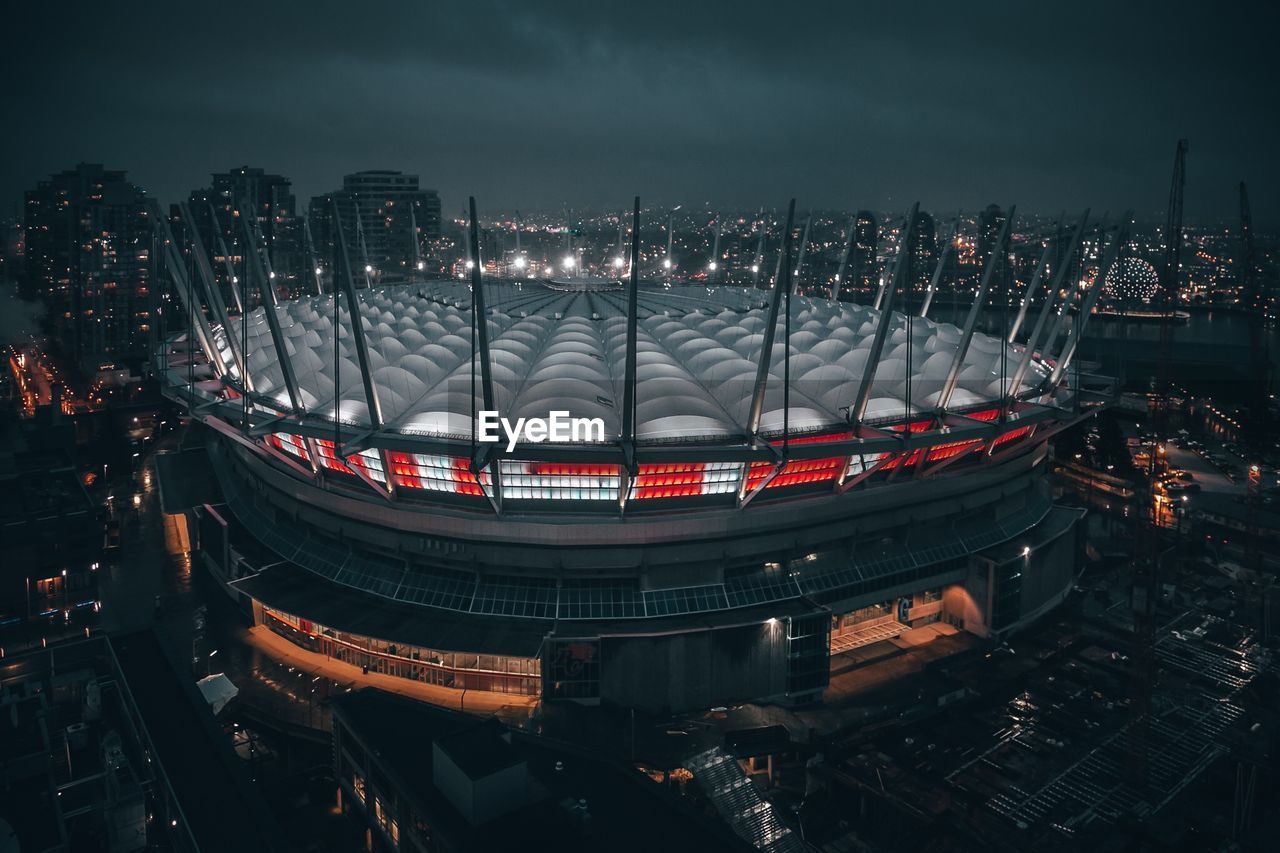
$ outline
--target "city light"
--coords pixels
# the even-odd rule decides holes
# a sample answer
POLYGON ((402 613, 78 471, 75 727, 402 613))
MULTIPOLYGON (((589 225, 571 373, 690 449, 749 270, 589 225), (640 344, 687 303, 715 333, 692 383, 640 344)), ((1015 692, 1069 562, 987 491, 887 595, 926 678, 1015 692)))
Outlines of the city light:
POLYGON ((30 816, 70 839, 106 827, 154 842, 206 849, 229 847, 239 799, 281 806, 289 837, 391 848, 609 845, 656 850, 689 837, 710 846, 904 846, 934 836, 958 848, 1091 849, 1122 833, 1188 849, 1207 836, 1248 849, 1265 844, 1276 716, 1274 576, 1280 565, 1280 392, 1271 369, 1280 302, 1265 80, 1248 61, 1271 20, 1210 9, 1121 10, 1101 29, 1135 34, 1093 57, 1055 8, 1019 10, 1028 37, 1009 39, 989 3, 874 28, 892 68, 851 93, 825 83, 867 51, 861 11, 842 3, 787 27, 777 15, 676 15, 645 7, 538 18, 535 44, 574 47, 567 75, 540 75, 509 59, 486 14, 458 5, 444 23, 385 15, 379 26, 433 54, 468 48, 465 73, 408 74, 392 48, 346 51, 336 74, 329 43, 349 40, 355 14, 271 32, 294 80, 321 84, 327 103, 288 97, 239 32, 271 20, 232 11, 205 25, 223 67, 252 70, 203 83, 197 63, 169 63, 166 138, 203 140, 160 156, 95 82, 129 73, 134 52, 101 57, 100 43, 180 43, 185 21, 124 9, 89 29, 24 15, 23 139, 49 174, 10 175, 0 229, 0 443, 6 499, 0 502, 0 703, 50 725, 9 726, 2 750, 54 769, 22 780, 30 816), (228 737, 245 769, 232 801, 194 802, 167 777, 210 775, 228 737), (813 72, 766 79, 724 59, 727 27, 737 54, 777 56, 813 72), (94 793, 122 755, 122 780, 141 792, 127 816, 94 793), (156 647, 175 665, 183 691, 145 689, 156 647), (701 63, 654 49, 648 32, 679 33, 701 63), (1161 178, 1175 131, 1196 143, 1184 176, 1180 139, 1172 184, 1161 178), (417 123, 394 120, 419 105, 422 79, 445 100, 417 123), (826 784, 813 821, 798 786, 815 771, 826 784), (1059 70, 1051 86, 1023 61, 1028 45, 1059 70), (867 99, 891 132, 864 146, 867 99), (1179 122, 1143 122, 1150 105, 1178 103, 1179 122), (313 742, 295 769, 283 733, 313 742), (149 623, 161 636, 116 637, 116 626, 149 623), (93 123, 62 163, 66 127, 93 123), (190 704, 222 719, 186 731, 190 704), (1067 133, 1024 132, 1042 112, 1067 133), (329 116, 351 130, 333 151, 329 116), (1262 201, 1255 231, 1244 179, 1262 201), (1080 145, 1075 126, 1106 129, 1080 145), (1115 179, 1140 163, 1142 181, 1115 179))

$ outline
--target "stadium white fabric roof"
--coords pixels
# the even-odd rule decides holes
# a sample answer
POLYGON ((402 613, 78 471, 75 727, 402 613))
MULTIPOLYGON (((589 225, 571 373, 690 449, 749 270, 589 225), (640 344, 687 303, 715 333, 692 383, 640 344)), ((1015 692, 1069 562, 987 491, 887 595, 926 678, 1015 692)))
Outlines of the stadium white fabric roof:
MULTIPOLYGON (((639 297, 637 368, 637 438, 641 440, 692 440, 744 434, 768 312, 769 292, 732 287, 642 285, 639 297)), ((620 434, 626 349, 625 294, 617 289, 565 292, 534 282, 489 281, 485 285, 496 409, 505 417, 547 417, 550 410, 567 410, 572 417, 602 418, 609 441, 620 434)), ((371 368, 387 430, 460 437, 471 435, 472 377, 469 286, 464 282, 439 281, 358 291, 371 368)), ((792 299, 790 424, 793 431, 841 425, 858 392, 879 314, 867 306, 797 296, 792 299)), ((307 413, 328 420, 334 416, 335 367, 338 380, 338 416, 345 424, 368 425, 369 417, 347 307, 343 299, 335 364, 332 294, 283 302, 276 310, 307 413)), ((962 334, 954 325, 914 318, 893 314, 893 326, 882 353, 866 421, 898 420, 934 407, 962 334)), ((999 399, 1022 354, 995 337, 975 333, 948 408, 962 409, 999 399)), ((250 312, 247 333, 248 370, 257 393, 289 404, 262 307, 250 312)), ((766 433, 782 429, 784 344, 780 317, 760 429, 766 433)), ((1042 365, 1033 362, 1018 393, 1038 386, 1047 374, 1042 365)), ((223 331, 216 331, 217 342, 229 367, 232 362, 223 331)), ((230 330, 239 342, 245 331, 235 319, 230 330)))

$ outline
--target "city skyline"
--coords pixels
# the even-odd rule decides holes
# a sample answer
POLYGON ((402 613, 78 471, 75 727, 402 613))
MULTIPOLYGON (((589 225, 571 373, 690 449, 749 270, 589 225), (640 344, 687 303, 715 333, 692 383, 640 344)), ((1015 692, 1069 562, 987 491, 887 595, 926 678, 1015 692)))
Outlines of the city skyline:
POLYGON ((1189 138, 1193 164, 1187 187, 1187 222, 1210 222, 1234 216, 1237 182, 1250 183, 1258 227, 1275 227, 1280 180, 1268 149, 1278 127, 1274 111, 1258 108, 1251 82, 1268 77, 1267 12, 1122 9, 1059 15, 988 7, 926 10, 929 28, 881 12, 812 8, 785 17, 762 5, 734 10, 653 8, 633 16, 560 3, 527 11, 498 4, 465 10, 364 11, 354 20, 327 9, 307 17, 273 7, 244 10, 255 26, 224 34, 235 8, 163 18, 148 8, 73 13, 53 26, 46 9, 17 9, 5 55, 31 84, 12 92, 23 130, 1 141, 0 210, 10 214, 35 179, 85 160, 122 170, 161 202, 177 201, 214 171, 248 162, 291 177, 299 199, 325 193, 341 174, 384 167, 417 174, 441 193, 446 217, 474 194, 485 208, 613 207, 639 191, 647 203, 753 207, 798 197, 806 207, 843 208, 951 210, 1013 200, 1026 210, 1135 208, 1140 219, 1163 208, 1173 140, 1189 138))
POLYGON ((1273 151, 1276 8, 1198 4, 947 4, 594 2, 91 4, 74 0, 9 9, 0 36, 9 131, 0 138, 0 849, 55 851, 486 852, 495 850, 1041 853, 1271 850, 1280 826, 1280 174, 1273 151))

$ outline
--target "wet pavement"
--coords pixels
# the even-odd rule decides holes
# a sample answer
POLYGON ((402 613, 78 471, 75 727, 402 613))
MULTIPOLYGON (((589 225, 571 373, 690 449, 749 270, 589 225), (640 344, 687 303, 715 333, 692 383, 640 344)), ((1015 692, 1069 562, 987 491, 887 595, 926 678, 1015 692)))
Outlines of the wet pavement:
POLYGON ((111 479, 106 512, 121 524, 121 549, 103 563, 99 582, 102 607, 99 629, 119 633, 154 627, 174 659, 189 661, 192 679, 222 672, 241 690, 238 705, 259 724, 267 722, 295 733, 313 729, 322 733, 329 728, 327 696, 347 686, 316 677, 266 655, 248 641, 248 620, 214 579, 193 564, 183 520, 163 514, 153 460, 156 453, 176 449, 181 435, 168 435, 137 457, 133 471, 111 479))

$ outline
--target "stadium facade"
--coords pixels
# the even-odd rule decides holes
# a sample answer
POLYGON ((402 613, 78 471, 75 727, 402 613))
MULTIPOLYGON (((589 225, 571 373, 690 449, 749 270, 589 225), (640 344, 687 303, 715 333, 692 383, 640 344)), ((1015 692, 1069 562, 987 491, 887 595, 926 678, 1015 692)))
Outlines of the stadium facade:
POLYGON ((976 319, 993 280, 992 261, 964 326, 934 322, 921 310, 892 311, 905 266, 891 264, 873 306, 793 293, 786 279, 772 290, 678 285, 643 280, 479 278, 361 288, 347 270, 336 291, 282 300, 251 251, 248 272, 266 307, 233 317, 175 255, 168 266, 192 318, 192 333, 173 336, 160 360, 166 392, 200 419, 220 496, 191 506, 205 562, 252 617, 298 645, 361 668, 453 688, 680 711, 748 699, 811 701, 828 685, 831 653, 874 637, 940 620, 992 638, 1015 630, 1061 601, 1071 587, 1080 548, 1079 511, 1054 504, 1045 476, 1048 440, 1105 400, 1067 369, 1099 288, 1065 283, 1068 263, 1046 284, 1044 304, 1006 339, 976 332, 976 319), (514 420, 562 411, 606 424, 602 441, 506 445, 476 442, 474 421, 484 409, 514 420))

